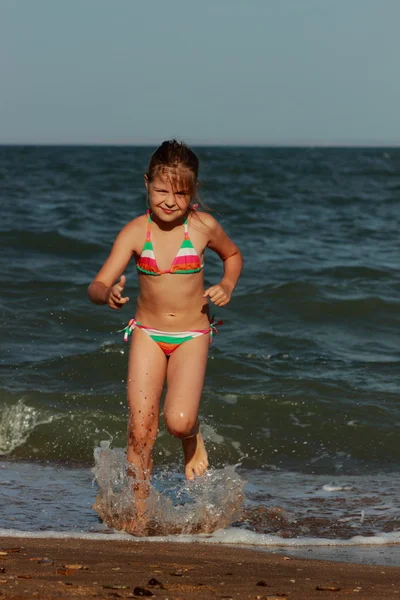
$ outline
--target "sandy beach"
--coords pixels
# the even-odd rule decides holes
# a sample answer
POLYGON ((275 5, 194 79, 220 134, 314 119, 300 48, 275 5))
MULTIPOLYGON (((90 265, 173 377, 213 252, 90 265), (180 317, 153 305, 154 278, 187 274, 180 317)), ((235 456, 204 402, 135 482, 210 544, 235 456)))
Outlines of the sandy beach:
POLYGON ((190 543, 186 544, 71 539, 13 538, 0 539, 0 599, 15 600, 26 598, 52 599, 85 598, 122 598, 153 597, 165 600, 208 599, 240 599, 269 600, 286 598, 299 600, 343 597, 365 599, 400 598, 400 567, 369 566, 345 563, 290 558, 286 556, 238 548, 190 543))

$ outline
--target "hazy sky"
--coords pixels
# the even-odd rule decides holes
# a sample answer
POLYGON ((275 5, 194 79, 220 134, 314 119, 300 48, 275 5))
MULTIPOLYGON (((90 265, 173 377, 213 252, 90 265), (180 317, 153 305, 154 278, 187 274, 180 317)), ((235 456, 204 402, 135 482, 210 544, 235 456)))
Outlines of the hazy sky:
POLYGON ((164 139, 177 137, 191 143, 287 144, 292 143, 377 143, 400 144, 400 0, 0 0, 0 142, 61 143, 158 143, 164 139))

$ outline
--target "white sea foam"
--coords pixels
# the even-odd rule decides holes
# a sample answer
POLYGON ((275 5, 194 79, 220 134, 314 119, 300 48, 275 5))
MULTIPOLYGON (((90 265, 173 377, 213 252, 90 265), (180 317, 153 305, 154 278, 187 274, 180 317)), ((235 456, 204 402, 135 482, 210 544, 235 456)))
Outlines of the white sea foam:
POLYGON ((268 547, 295 548, 299 547, 350 546, 373 546, 400 545, 400 532, 383 533, 375 536, 355 536, 349 539, 311 538, 304 537, 287 539, 272 535, 260 534, 255 532, 231 527, 226 529, 220 529, 210 534, 187 534, 139 537, 118 531, 111 533, 87 532, 69 532, 47 531, 34 532, 0 528, 0 537, 37 538, 45 539, 49 538, 64 539, 115 540, 159 542, 194 543, 223 544, 241 546, 268 547))
POLYGON ((223 401, 228 404, 233 405, 237 404, 238 400, 238 395, 236 394, 229 393, 224 395, 223 394, 222 399, 223 401))
POLYGON ((58 417, 47 414, 33 407, 26 405, 22 397, 16 404, 5 406, 2 410, 0 417, 0 456, 8 455, 18 447, 24 444, 35 429, 40 425, 50 423, 58 417))
POLYGON ((326 484, 322 486, 322 490, 329 492, 348 491, 352 490, 353 486, 349 484, 347 485, 342 485, 344 484, 339 485, 332 482, 333 483, 326 484))

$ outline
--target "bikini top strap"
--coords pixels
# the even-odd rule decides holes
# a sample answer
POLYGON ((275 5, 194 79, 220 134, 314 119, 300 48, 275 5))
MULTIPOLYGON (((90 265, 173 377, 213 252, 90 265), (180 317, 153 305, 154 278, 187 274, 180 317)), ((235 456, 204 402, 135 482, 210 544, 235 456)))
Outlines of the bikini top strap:
POLYGON ((185 217, 184 222, 184 232, 185 238, 188 238, 188 222, 187 217, 185 217))
POLYGON ((147 233, 146 237, 146 241, 150 241, 151 237, 150 231, 151 229, 151 221, 152 223, 151 212, 149 208, 146 212, 147 212, 148 218, 147 233))

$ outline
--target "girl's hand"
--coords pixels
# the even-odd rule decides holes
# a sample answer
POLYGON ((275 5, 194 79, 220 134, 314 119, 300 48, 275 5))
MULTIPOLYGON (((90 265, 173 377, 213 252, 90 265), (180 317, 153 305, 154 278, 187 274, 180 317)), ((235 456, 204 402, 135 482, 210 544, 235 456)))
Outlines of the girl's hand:
POLYGON ((206 290, 203 296, 204 298, 209 297, 212 302, 217 306, 224 306, 229 303, 231 298, 232 292, 231 288, 226 285, 220 282, 219 284, 212 286, 206 290))
POLYGON ((108 306, 113 309, 120 309, 125 304, 129 301, 129 297, 122 297, 122 293, 126 284, 126 277, 123 275, 118 283, 111 287, 108 294, 107 301, 108 306))

